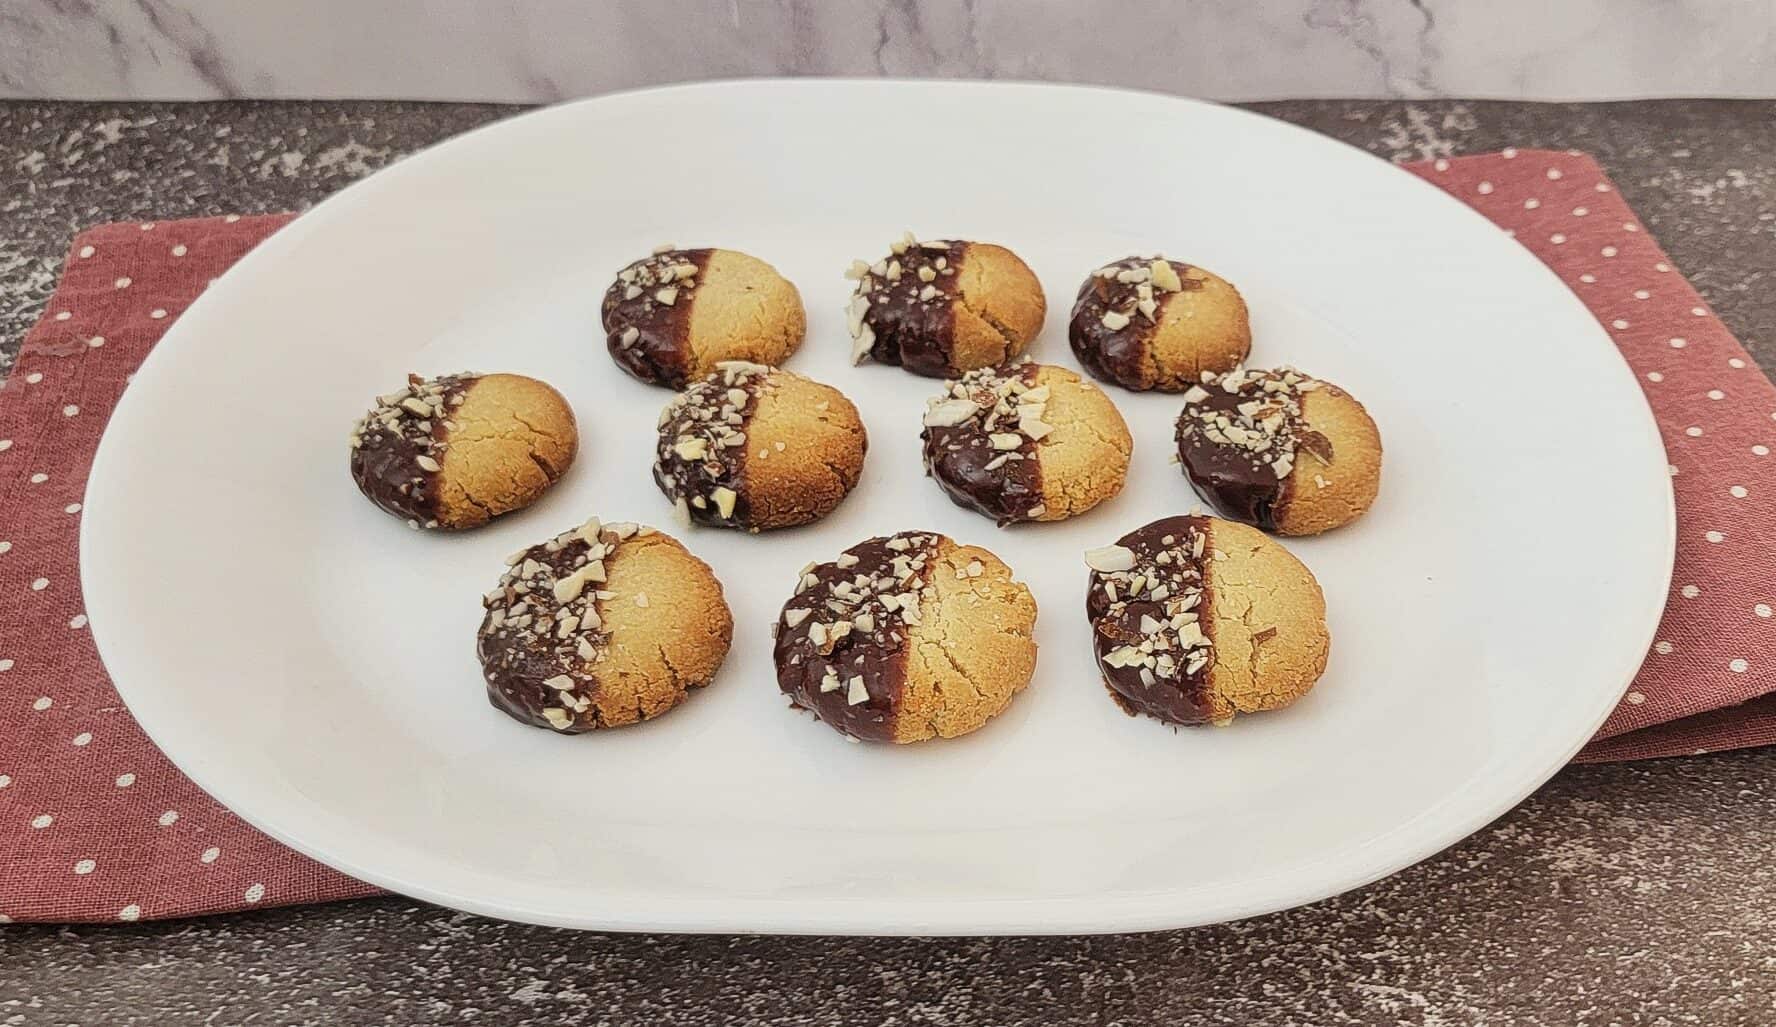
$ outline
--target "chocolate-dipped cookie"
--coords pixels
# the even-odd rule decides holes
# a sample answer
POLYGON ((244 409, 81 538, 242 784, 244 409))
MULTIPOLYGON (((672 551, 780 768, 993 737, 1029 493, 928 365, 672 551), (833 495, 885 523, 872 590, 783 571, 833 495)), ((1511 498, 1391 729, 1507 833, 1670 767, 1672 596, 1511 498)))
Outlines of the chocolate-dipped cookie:
POLYGON ((1282 535, 1312 535, 1338 527, 1359 517, 1372 505, 1379 488, 1382 448, 1377 428, 1362 405, 1342 389, 1289 368, 1270 371, 1236 369, 1223 375, 1208 374, 1184 393, 1185 406, 1177 421, 1176 434, 1180 463, 1198 493, 1224 515, 1282 535))
POLYGON ((618 365, 641 381, 677 389, 710 373, 719 362, 736 360, 778 365, 796 351, 805 336, 805 313, 798 290, 767 263, 744 253, 722 249, 661 249, 621 270, 603 298, 602 314, 609 352, 618 365))
POLYGON ((833 562, 806 566, 776 625, 775 660, 779 686, 792 702, 851 739, 904 743, 971 733, 1004 709, 1031 679, 1037 655, 1033 634, 1037 610, 1031 593, 993 553, 929 532, 904 532, 854 545, 833 562))
POLYGON ((797 374, 750 363, 728 362, 672 399, 659 421, 654 479, 683 522, 759 531, 801 525, 824 517, 844 499, 860 478, 868 437, 854 405, 837 390, 797 374))
POLYGON ((1095 653, 1111 698, 1128 714, 1143 713, 1173 725, 1226 724, 1237 714, 1285 708, 1307 693, 1325 670, 1329 647, 1323 595, 1311 572, 1278 543, 1248 525, 1205 516, 1179 516, 1157 520, 1122 537, 1115 544, 1087 551, 1086 564, 1091 568, 1086 603, 1095 653))
POLYGON ((1021 521, 1054 521, 1080 514, 1121 492, 1132 453, 1132 439, 1122 416, 1102 390, 1062 367, 1025 362, 968 372, 928 402, 922 435, 926 470, 955 503, 994 519, 1001 526, 1021 521))
POLYGON ((567 734, 628 725, 659 716, 683 702, 690 690, 708 685, 726 657, 732 638, 732 619, 719 582, 708 567, 670 536, 634 523, 602 524, 596 519, 512 555, 496 587, 483 596, 485 615, 476 639, 490 703, 521 722, 567 734))
POLYGON ((1135 390, 1181 391, 1196 383, 1203 371, 1223 372, 1236 366, 1250 353, 1251 335, 1245 301, 1229 282, 1201 268, 1161 257, 1130 256, 1093 271, 1079 290, 1069 324, 1069 341, 1076 356, 1093 376, 1135 390))
POLYGON ((847 311, 855 363, 867 357, 930 377, 950 377, 973 369, 1004 363, 1023 352, 1040 329, 1046 313, 1045 296, 1035 275, 1021 259, 1003 246, 978 242, 935 240, 918 241, 909 233, 892 245, 890 255, 872 264, 856 260, 846 275, 857 283, 847 311))
POLYGON ((460 373, 427 380, 411 374, 406 388, 377 398, 377 404, 350 432, 350 473, 365 496, 383 510, 406 521, 411 528, 454 530, 476 527, 497 516, 528 506, 562 475, 575 459, 578 439, 574 414, 562 396, 546 383, 520 375, 460 373))

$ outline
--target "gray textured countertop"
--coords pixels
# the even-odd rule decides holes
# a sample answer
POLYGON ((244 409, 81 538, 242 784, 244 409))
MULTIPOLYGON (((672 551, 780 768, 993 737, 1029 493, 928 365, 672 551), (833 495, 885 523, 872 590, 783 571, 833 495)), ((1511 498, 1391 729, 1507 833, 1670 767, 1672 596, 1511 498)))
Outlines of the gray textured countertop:
MULTIPOLYGON (((492 922, 394 898, 134 927, 0 928, 0 1024, 551 1024, 653 1023, 1419 1025, 1490 1024, 1767 1024, 1776 1022, 1776 856, 1776 749, 1647 763, 1568 769, 1510 814, 1452 850, 1382 882, 1300 910, 1193 931, 1087 938, 889 940, 582 934, 492 922)), ((370 103, 197 105, 0 103, 0 370, 48 296, 71 233, 95 221, 300 209, 402 153, 508 113, 509 107, 370 103)), ((1608 105, 1332 102, 1261 104, 1256 108, 1401 160, 1530 145, 1587 150, 1598 158, 1676 261, 1767 370, 1776 366, 1776 103, 1678 101, 1608 105)))

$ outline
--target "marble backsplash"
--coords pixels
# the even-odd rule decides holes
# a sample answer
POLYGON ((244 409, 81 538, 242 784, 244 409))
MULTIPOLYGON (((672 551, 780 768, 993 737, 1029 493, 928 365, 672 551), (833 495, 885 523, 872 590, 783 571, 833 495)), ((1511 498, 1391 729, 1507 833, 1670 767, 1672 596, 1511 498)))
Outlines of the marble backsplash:
POLYGON ((1603 99, 1660 96, 1776 96, 1776 6, 1769 0, 892 0, 0 0, 0 98, 384 98, 549 101, 650 84, 710 78, 771 75, 938 76, 1080 81, 1135 87, 1227 100, 1309 97, 1457 97, 1603 99))

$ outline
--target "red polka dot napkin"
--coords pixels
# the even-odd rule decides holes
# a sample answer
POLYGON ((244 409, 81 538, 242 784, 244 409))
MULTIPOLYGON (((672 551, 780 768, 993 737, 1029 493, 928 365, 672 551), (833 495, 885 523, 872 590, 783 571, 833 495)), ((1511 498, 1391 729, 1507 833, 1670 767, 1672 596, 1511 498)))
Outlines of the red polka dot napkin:
POLYGON ((61 280, 0 397, 0 676, 0 921, 129 921, 368 895, 376 890, 295 854, 244 824, 182 776, 134 724, 102 668, 87 630, 78 575, 77 532, 88 470, 107 417, 136 368, 168 326, 214 278, 288 220, 281 216, 106 225, 81 234, 74 242, 61 280))
POLYGON ((1653 647, 1633 684, 1580 761, 1607 761, 1700 752, 1776 742, 1776 700, 1690 722, 1684 718, 1738 706, 1776 691, 1776 556, 1768 542, 1776 536, 1776 389, 1666 257, 1591 159, 1575 152, 1507 151, 1500 154, 1413 164, 1409 169, 1467 203, 1505 229, 1559 274, 1606 328, 1640 381, 1665 441, 1677 508, 1677 553, 1668 604, 1653 647))
MULTIPOLYGON (((295 854, 248 827, 185 779, 135 726, 103 671, 86 628, 77 570, 77 532, 87 473, 107 416, 149 348, 207 284, 288 218, 227 218, 102 226, 76 238, 61 282, 0 398, 0 747, 0 921, 130 921, 363 896, 375 890, 295 854)), ((1507 151, 1500 154, 1411 165, 1409 169, 1485 213, 1556 270, 1609 330, 1643 384, 1670 453, 1680 532, 1675 579, 1656 643, 1624 699, 1581 760, 1631 759, 1776 743, 1776 557, 1766 542, 1776 535, 1776 458, 1776 391, 1668 261, 1590 159, 1574 153, 1507 151)))

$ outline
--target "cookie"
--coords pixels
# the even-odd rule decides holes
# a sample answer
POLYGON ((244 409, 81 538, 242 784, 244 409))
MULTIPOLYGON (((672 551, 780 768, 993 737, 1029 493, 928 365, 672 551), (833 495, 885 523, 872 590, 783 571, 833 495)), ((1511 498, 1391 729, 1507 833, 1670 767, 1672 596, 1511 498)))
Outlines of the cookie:
POLYGON ((1250 526, 1201 515, 1159 519, 1122 537, 1116 544, 1086 551, 1086 564, 1091 568, 1086 608, 1100 670, 1112 699, 1129 714, 1143 713, 1173 725, 1226 724, 1238 714, 1285 708, 1307 693, 1325 670, 1330 643, 1322 592, 1312 573, 1278 543, 1250 526))
POLYGON ((993 553, 929 532, 904 532, 854 545, 834 562, 807 566, 776 624, 774 654, 779 686, 792 702, 851 739, 905 743, 971 733, 1002 711, 1031 680, 1037 655, 1033 634, 1037 612, 1032 594, 993 553))
POLYGON ((362 493, 381 509, 405 520, 411 528, 456 530, 480 526, 492 518, 528 506, 565 473, 575 458, 578 438, 574 414, 563 397, 546 383, 519 375, 462 373, 429 379, 409 374, 408 387, 377 398, 377 405, 358 422, 350 436, 350 470, 362 493))
POLYGON ((567 734, 628 725, 659 716, 684 702, 690 690, 708 685, 725 659, 732 639, 732 619, 720 585, 710 568, 669 535, 632 523, 601 524, 595 517, 580 527, 513 554, 496 587, 483 596, 484 618, 477 635, 477 649, 491 704, 521 722, 567 734))
POLYGON ((1080 288, 1069 324, 1069 343, 1080 362, 1095 377, 1134 390, 1182 391, 1197 383, 1203 371, 1224 372, 1241 363, 1250 352, 1251 336, 1246 304, 1232 284, 1201 268, 1160 257, 1128 257, 1095 270, 1080 288))
POLYGON ((778 365, 796 351, 806 334, 805 312, 797 288, 767 263, 744 253, 722 249, 674 249, 667 246, 621 270, 603 298, 602 315, 609 353, 620 367, 641 381, 677 389, 712 372, 719 362, 738 360, 778 365))
POLYGON ((1382 448, 1377 428, 1362 405, 1342 389, 1286 367, 1274 371, 1236 370, 1223 375, 1205 373, 1201 382, 1184 393, 1185 406, 1177 421, 1176 434, 1180 463, 1198 493, 1226 516, 1283 535, 1312 535, 1338 527, 1360 517, 1373 503, 1379 488, 1382 448))
POLYGON ((938 240, 916 241, 910 233, 891 245, 890 255, 871 264, 856 260, 846 275, 857 283, 847 311, 855 363, 867 357, 930 377, 951 377, 973 369, 1004 363, 1023 352, 1040 329, 1046 314, 1046 298, 1033 271, 1009 249, 988 243, 938 240))
POLYGON ((760 531, 806 524, 829 514, 859 481, 867 446, 867 434, 854 405, 837 390, 797 374, 750 363, 728 362, 675 397, 660 418, 653 477, 683 522, 760 531))
POLYGON ((1105 393, 1067 368, 1026 362, 969 372, 928 402, 922 434, 926 471, 956 504, 992 518, 1002 526, 1021 521, 1053 521, 1075 516, 1118 494, 1124 485, 1133 443, 1124 419, 1105 393))

